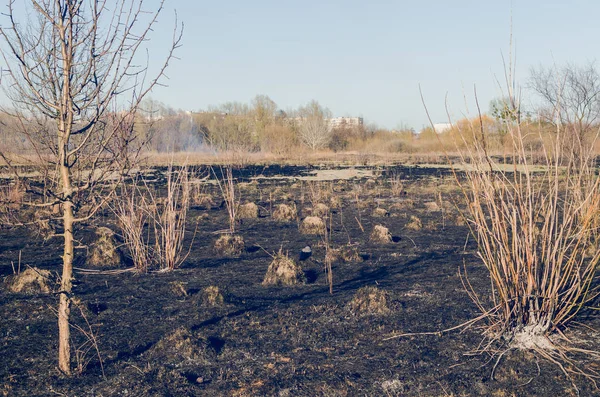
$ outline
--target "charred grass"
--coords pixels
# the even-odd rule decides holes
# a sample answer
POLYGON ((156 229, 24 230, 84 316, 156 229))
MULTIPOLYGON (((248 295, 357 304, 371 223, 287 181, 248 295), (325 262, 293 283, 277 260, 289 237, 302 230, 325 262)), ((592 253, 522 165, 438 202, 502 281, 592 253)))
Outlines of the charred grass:
MULTIPOLYGON (((491 378, 493 364, 486 355, 469 355, 483 339, 478 329, 473 328, 451 334, 384 340, 392 334, 445 330, 480 315, 463 288, 457 269, 464 266, 475 289, 489 291, 489 277, 476 257, 474 239, 467 239, 468 228, 457 224, 453 209, 440 202, 440 211, 432 211, 430 202, 454 201, 447 190, 440 194, 431 187, 448 185, 446 170, 413 167, 375 170, 377 177, 360 191, 355 188, 366 180, 335 181, 328 189, 343 203, 326 214, 329 249, 352 249, 361 260, 333 261, 333 295, 329 294, 328 278, 324 270, 326 249, 322 236, 300 234, 298 220, 280 222, 270 216, 280 202, 268 193, 276 188, 295 200, 284 202, 304 209, 301 197, 312 194, 305 185, 292 179, 313 169, 285 166, 274 171, 251 167, 235 171, 241 180, 263 173, 272 178, 260 179, 255 189, 243 191, 241 200, 257 204, 260 216, 240 220, 235 231, 244 237, 245 247, 238 257, 220 255, 213 249, 216 233, 228 227, 228 211, 218 203, 190 208, 185 242, 191 242, 197 219, 202 218, 190 254, 181 267, 169 273, 90 272, 84 248, 78 254, 76 276, 75 295, 98 336, 105 374, 103 378, 98 358, 90 356, 84 373, 65 380, 55 369, 56 342, 55 295, 12 293, 4 283, 0 292, 0 395, 155 396, 171 395, 242 396, 451 396, 522 396, 571 395, 573 383, 555 366, 527 352, 513 351, 506 355, 491 378), (292 286, 262 286, 273 253, 283 250, 302 267, 307 282, 292 286), (357 310, 366 286, 386 297, 384 310, 357 310), (370 233, 377 224, 386 226, 393 238, 387 245, 370 241, 370 233), (207 304, 207 291, 218 290, 218 304, 207 304), (375 208, 389 208, 389 217, 372 217, 375 208), (389 177, 402 179, 402 189, 390 187, 389 177), (427 227, 406 227, 415 216, 427 227), (311 246, 311 256, 300 258, 301 249, 311 246)), ((61 248, 55 240, 32 239, 27 228, 0 228, 0 265, 5 282, 13 276, 12 264, 22 251, 23 264, 56 273, 59 269, 61 248)), ((109 212, 79 230, 83 245, 93 239, 96 226, 115 227, 115 221, 109 212)), ((582 327, 573 334, 597 348, 595 332, 582 327)), ((598 393, 588 381, 578 383, 581 396, 598 393)), ((583 318, 586 327, 600 329, 597 318, 583 318)), ((219 197, 216 186, 208 186, 204 193, 219 197)), ((84 324, 83 317, 75 315, 74 323, 84 324)), ((81 343, 84 337, 74 332, 74 338, 81 343)), ((162 171, 156 170, 159 185, 162 171)))

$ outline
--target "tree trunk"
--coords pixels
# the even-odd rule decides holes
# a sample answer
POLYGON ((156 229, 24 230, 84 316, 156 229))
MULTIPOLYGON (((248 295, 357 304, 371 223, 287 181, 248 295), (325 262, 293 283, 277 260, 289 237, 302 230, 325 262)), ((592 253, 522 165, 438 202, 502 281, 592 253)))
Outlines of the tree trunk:
POLYGON ((70 327, 69 323, 71 298, 74 248, 73 225, 74 221, 73 206, 71 199, 70 169, 63 163, 61 171, 63 182, 63 189, 65 196, 65 200, 63 204, 64 249, 63 254, 63 263, 60 298, 58 312, 59 342, 58 354, 59 358, 59 369, 67 375, 71 375, 70 327))

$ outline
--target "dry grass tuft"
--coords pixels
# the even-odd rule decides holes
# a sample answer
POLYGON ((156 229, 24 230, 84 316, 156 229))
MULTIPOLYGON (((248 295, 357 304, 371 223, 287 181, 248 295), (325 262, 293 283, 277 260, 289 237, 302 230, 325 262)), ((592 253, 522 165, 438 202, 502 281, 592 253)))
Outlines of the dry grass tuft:
POLYGON ((209 286, 203 289, 201 297, 201 301, 203 306, 212 307, 216 307, 223 306, 224 302, 224 298, 218 286, 209 286))
POLYGON ((96 237, 88 254, 87 263, 92 266, 103 267, 119 267, 122 263, 122 255, 118 248, 118 243, 114 233, 110 228, 104 227, 100 227, 95 230, 96 237))
POLYGON ((362 257, 360 256, 358 248, 355 246, 348 245, 337 248, 331 248, 327 250, 325 261, 329 261, 331 263, 340 262, 347 263, 358 262, 362 261, 362 257))
POLYGON ((383 208, 379 207, 378 207, 376 208, 375 208, 372 214, 372 217, 389 217, 390 215, 389 211, 383 208))
POLYGON ((441 209, 438 203, 434 201, 428 201, 430 202, 425 202, 424 205, 427 211, 432 212, 436 212, 441 211, 441 209))
POLYGON ((337 209, 341 208, 343 203, 342 204, 342 199, 338 196, 332 196, 329 201, 330 208, 337 209))
POLYGON ((187 297, 188 295, 188 291, 186 285, 187 283, 180 281, 173 281, 169 283, 171 290, 174 295, 178 297, 187 297))
POLYGON ((355 262, 361 262, 363 259, 360 254, 357 246, 349 245, 347 245, 340 248, 341 258, 343 261, 348 263, 355 262))
POLYGON ((413 200, 411 199, 404 199, 395 203, 390 206, 390 210, 392 210, 396 211, 408 209, 413 208, 415 204, 413 200))
POLYGON ((293 221, 297 219, 297 210, 295 206, 296 205, 279 204, 274 212, 273 211, 272 217, 274 220, 281 221, 293 221))
POLYGON ((254 219, 258 218, 259 212, 258 206, 254 203, 250 202, 239 206, 237 211, 237 215, 239 219, 254 219))
POLYGON ((199 364, 209 364, 210 360, 214 354, 211 354, 210 349, 206 341, 195 336, 188 330, 182 327, 177 329, 173 332, 165 336, 154 345, 148 352, 148 356, 164 364, 179 365, 184 362, 199 364))
POLYGON ((210 209, 215 206, 215 203, 212 196, 209 194, 197 194, 192 197, 191 204, 202 209, 210 209))
POLYGON ((373 230, 370 236, 370 240, 371 242, 380 243, 388 243, 392 242, 392 236, 387 227, 380 225, 376 225, 373 230))
POLYGON ((422 229, 423 225, 421 219, 414 215, 410 215, 409 221, 405 226, 406 229, 417 231, 422 229))
POLYGON ((47 270, 43 270, 35 267, 33 268, 28 268, 22 272, 9 277, 7 281, 9 291, 16 293, 26 293, 31 294, 42 293, 47 294, 51 292, 50 283, 51 272, 47 270))
POLYGON ((280 250, 274 257, 268 268, 263 281, 262 285, 291 285, 304 284, 306 281, 304 273, 301 267, 291 258, 280 250))
POLYGON ((321 203, 317 203, 313 208, 312 213, 313 216, 320 217, 325 217, 329 214, 330 210, 330 208, 325 204, 321 203))
POLYGON ((220 255, 227 256, 239 256, 243 252, 244 248, 244 241, 241 235, 237 235, 227 234, 222 234, 216 241, 214 247, 215 252, 220 255))
POLYGON ((366 286, 368 287, 363 287, 358 290, 348 305, 348 309, 355 315, 380 315, 389 313, 390 310, 387 303, 388 297, 387 292, 381 290, 376 287, 366 286))
POLYGON ((326 232, 326 227, 325 222, 321 218, 314 216, 307 216, 302 222, 300 226, 300 233, 308 235, 324 235, 326 232))

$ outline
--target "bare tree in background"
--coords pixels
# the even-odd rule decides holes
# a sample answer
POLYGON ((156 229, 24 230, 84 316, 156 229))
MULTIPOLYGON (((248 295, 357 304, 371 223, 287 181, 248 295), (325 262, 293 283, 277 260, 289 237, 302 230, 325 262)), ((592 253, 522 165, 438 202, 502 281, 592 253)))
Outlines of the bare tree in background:
POLYGON ((532 69, 529 86, 542 100, 540 115, 553 124, 560 124, 561 128, 572 129, 571 134, 566 134, 566 139, 572 140, 573 150, 579 152, 585 143, 587 135, 600 121, 600 75, 594 63, 590 63, 584 66, 580 66, 568 64, 561 67, 532 69))
POLYGON ((297 132, 301 141, 313 151, 326 147, 331 139, 332 131, 329 125, 328 119, 331 118, 331 113, 327 108, 323 108, 317 101, 314 100, 305 106, 300 108, 298 112, 297 132))
POLYGON ((164 1, 160 1, 152 10, 146 9, 145 0, 33 0, 24 2, 23 19, 14 10, 15 0, 10 0, 6 14, 7 22, 0 29, 3 41, 2 54, 8 69, 4 71, 3 87, 12 102, 12 108, 5 111, 13 118, 30 151, 27 156, 17 157, 14 153, 4 152, 0 155, 18 176, 18 164, 35 165, 44 179, 44 189, 39 191, 29 204, 38 207, 61 206, 58 218, 62 224, 62 236, 64 246, 58 316, 59 338, 58 358, 60 371, 71 375, 70 316, 73 275, 73 261, 75 245, 74 225, 91 217, 106 201, 129 168, 141 142, 136 142, 134 127, 135 114, 141 100, 159 81, 180 42, 182 29, 176 28, 164 62, 158 66, 153 78, 148 76, 148 63, 144 61, 144 46, 163 9, 164 1), (81 211, 83 203, 92 203, 85 212, 81 211))

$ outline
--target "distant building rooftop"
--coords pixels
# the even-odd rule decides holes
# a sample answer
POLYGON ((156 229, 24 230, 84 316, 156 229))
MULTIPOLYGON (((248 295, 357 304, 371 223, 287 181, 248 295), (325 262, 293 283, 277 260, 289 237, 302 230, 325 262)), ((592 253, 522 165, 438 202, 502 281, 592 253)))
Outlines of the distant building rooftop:
POLYGON ((439 134, 443 133, 451 129, 452 128, 452 124, 450 123, 435 123, 433 126, 435 132, 439 134))

